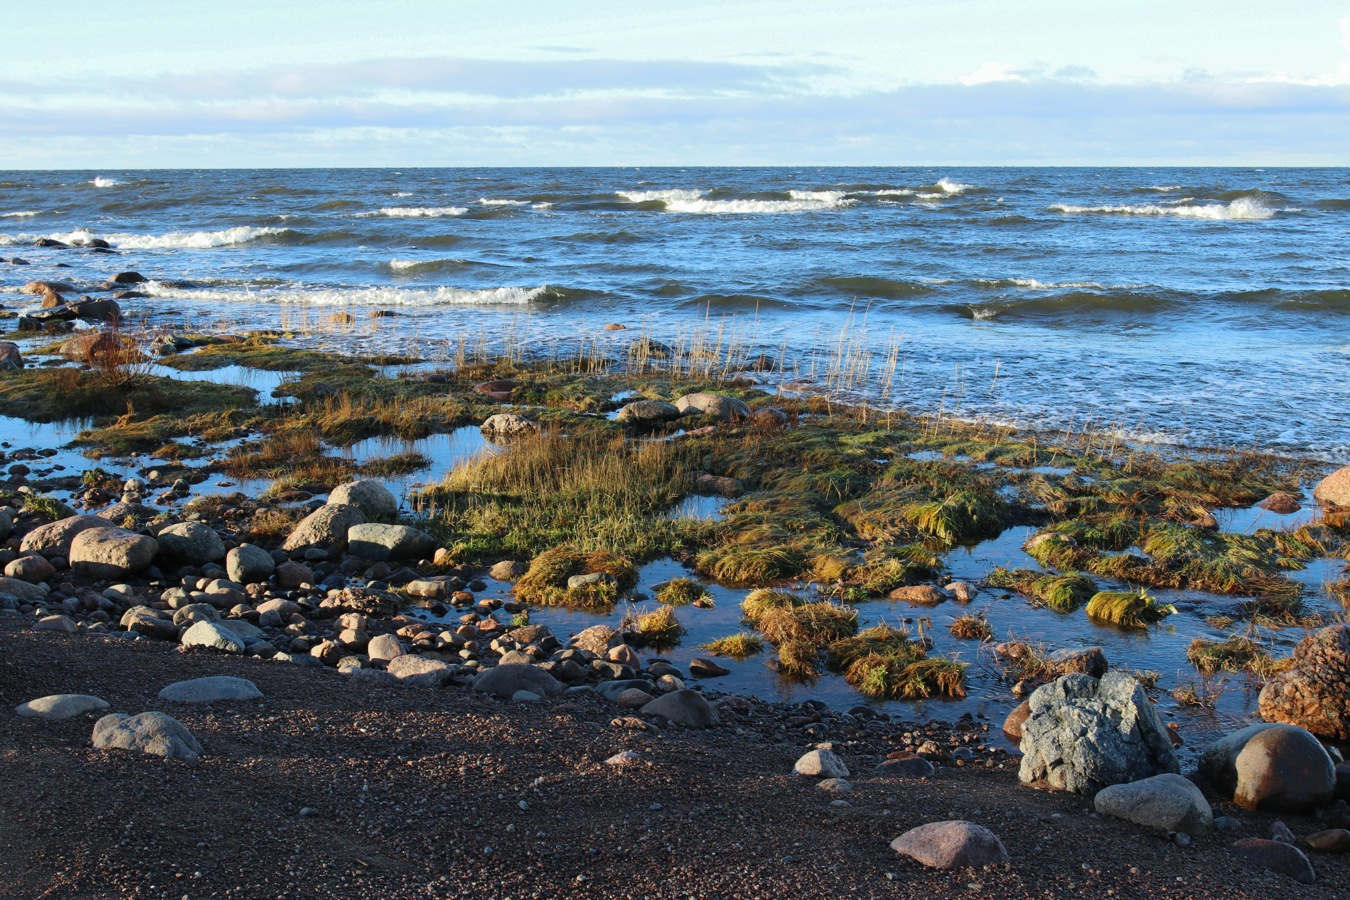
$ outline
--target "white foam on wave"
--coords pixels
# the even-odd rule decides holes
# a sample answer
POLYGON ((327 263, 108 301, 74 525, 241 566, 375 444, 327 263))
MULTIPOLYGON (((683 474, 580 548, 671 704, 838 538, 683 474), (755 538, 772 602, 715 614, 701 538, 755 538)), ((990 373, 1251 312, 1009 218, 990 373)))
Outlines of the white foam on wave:
POLYGON ((409 307, 504 305, 525 305, 545 295, 551 288, 547 285, 531 288, 509 286, 481 289, 462 289, 447 287, 420 289, 387 287, 325 288, 307 289, 302 285, 254 290, 247 289, 177 288, 150 281, 140 287, 153 297, 221 304, 260 303, 309 306, 409 307))
POLYGON ((665 190, 639 191, 616 191, 617 196, 631 202, 638 203, 659 201, 668 203, 686 201, 693 201, 701 199, 707 192, 703 190, 681 189, 669 189, 665 190))
POLYGON ((244 244, 261 237, 281 233, 283 229, 267 227, 239 226, 233 228, 216 231, 170 233, 159 235, 124 233, 97 234, 87 229, 80 229, 65 233, 41 234, 0 235, 0 244, 29 244, 40 238, 47 238, 73 245, 100 237, 119 249, 209 249, 244 244))
POLYGON ((33 211, 17 211, 0 214, 0 218, 28 218, 37 216, 42 213, 39 211, 33 211))
POLYGON ((1278 212, 1253 198, 1243 197, 1226 204, 1216 203, 1162 205, 1154 204, 1099 206, 1078 206, 1066 204, 1050 205, 1049 210, 1070 214, 1103 214, 1133 216, 1164 216, 1208 220, 1264 220, 1272 218, 1278 212))
POLYGON ((1147 189, 1160 192, 1170 192, 1182 189, 1180 185, 1172 185, 1168 186, 1151 186, 1147 189))
POLYGON ((414 192, 400 191, 391 194, 392 197, 397 198, 405 198, 409 197, 414 196, 414 192))
POLYGON ((959 194, 971 188, 971 185, 957 182, 945 176, 936 182, 936 187, 940 188, 942 193, 950 195, 959 194))
POLYGON ((416 260, 394 259, 389 262, 389 268, 396 273, 406 273, 436 269, 446 265, 464 265, 466 260, 455 258, 435 258, 416 260))
POLYGON ((358 218, 382 217, 397 218, 435 218, 460 216, 469 212, 469 208, 461 207, 386 207, 376 211, 357 214, 358 218))
POLYGON ((105 188, 119 185, 123 183, 115 179, 101 176, 97 176, 88 183, 99 188, 105 188))
POLYGON ((531 204, 531 208, 536 209, 553 209, 554 203, 541 201, 531 204))
POLYGON ((699 214, 758 214, 821 210, 853 205, 856 201, 848 198, 844 191, 789 191, 790 200, 729 199, 723 200, 706 199, 706 190, 658 190, 652 191, 615 192, 629 202, 662 202, 668 212, 699 214))
POLYGON ((796 200, 820 201, 821 202, 836 203, 843 200, 847 197, 847 193, 842 191, 831 191, 815 190, 809 191, 793 190, 789 192, 789 196, 796 200))
POLYGON ((491 207, 521 207, 530 205, 529 201, 509 199, 489 198, 479 198, 478 203, 481 205, 491 207))

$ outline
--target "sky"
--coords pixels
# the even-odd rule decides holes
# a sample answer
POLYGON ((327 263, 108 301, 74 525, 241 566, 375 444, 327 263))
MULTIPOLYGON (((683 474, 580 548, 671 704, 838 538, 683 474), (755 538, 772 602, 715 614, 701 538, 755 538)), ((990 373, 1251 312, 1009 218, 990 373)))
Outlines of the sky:
POLYGON ((328 0, 324 3, 65 0, 4 20, 0 59, 0 169, 306 166, 664 165, 1350 165, 1350 0, 1279 3, 1245 0, 884 0, 667 0, 659 4, 619 0, 453 0, 328 0))

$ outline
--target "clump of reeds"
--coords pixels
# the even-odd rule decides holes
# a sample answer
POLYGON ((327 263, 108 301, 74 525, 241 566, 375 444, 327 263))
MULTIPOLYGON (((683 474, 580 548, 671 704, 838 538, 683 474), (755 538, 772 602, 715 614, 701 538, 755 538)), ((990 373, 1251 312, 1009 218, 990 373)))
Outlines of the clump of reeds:
POLYGON ((526 573, 515 585, 514 590, 519 599, 540 605, 595 610, 611 609, 619 596, 636 585, 637 571, 629 559, 604 551, 581 552, 564 547, 557 547, 539 554, 532 562, 526 573), (567 587, 570 577, 603 572, 610 578, 575 588, 567 587))
POLYGON ((782 581, 801 573, 802 561, 800 555, 785 547, 733 544, 728 546, 712 548, 699 553, 695 563, 697 568, 720 583, 728 585, 753 585, 782 581))
POLYGON ((965 697, 966 665, 944 657, 928 657, 908 662, 896 657, 877 653, 864 656, 854 661, 845 672, 845 680, 865 695, 872 698, 914 700, 936 696, 958 698, 965 697))
POLYGON ((663 648, 675 646, 685 632, 672 607, 663 605, 652 611, 639 613, 632 616, 630 621, 625 623, 625 630, 633 632, 641 644, 654 647, 663 648))
POLYGON ((999 533, 1005 521, 1003 505, 996 497, 970 491, 959 491, 942 500, 912 503, 904 508, 903 515, 920 533, 948 546, 999 533))
POLYGON ((1090 618, 1127 628, 1143 628, 1161 621, 1168 616, 1175 614, 1176 610, 1173 605, 1161 602, 1145 592, 1123 592, 1101 591, 1094 595, 1087 605, 1087 613, 1090 618))
POLYGON ((1213 641, 1202 638, 1195 638, 1187 649, 1187 658, 1201 674, 1210 675, 1220 672, 1248 672, 1263 677, 1268 677, 1278 672, 1284 665, 1284 661, 1274 661, 1269 652, 1256 641, 1242 635, 1233 635, 1222 641, 1213 641))
POLYGON ((913 640, 907 629, 881 624, 866 629, 855 635, 839 639, 829 643, 827 659, 829 668, 833 671, 840 672, 844 671, 860 658, 871 655, 881 655, 908 661, 913 661, 923 658, 925 650, 923 645, 913 640))
POLYGON ((1081 573, 1073 573, 1061 575, 1041 577, 1034 582, 1031 588, 1032 595, 1047 607, 1059 612, 1066 613, 1074 611, 1090 601, 1097 591, 1097 585, 1090 577, 1081 573))
POLYGON ((702 646, 703 648, 717 654, 740 660, 750 657, 762 652, 764 645, 763 639, 757 634, 745 632, 735 634, 716 639, 702 646))
POLYGON ((807 602, 805 598, 787 591, 764 588, 760 588, 751 592, 741 604, 742 615, 748 622, 757 623, 769 610, 785 607, 801 606, 807 602))
POLYGON ((958 639, 985 641, 991 640, 993 636, 993 629, 985 617, 984 612, 975 614, 967 612, 959 616, 952 621, 949 627, 951 634, 958 639))
POLYGON ((828 602, 812 602, 794 606, 780 606, 765 611, 757 621, 757 627, 771 643, 779 646, 787 642, 803 642, 818 647, 857 633, 858 629, 858 612, 854 609, 828 602))
POLYGON ((810 641, 786 640, 777 645, 777 656, 778 672, 790 678, 800 680, 809 680, 819 674, 819 647, 810 641))
POLYGON ((705 587, 692 579, 684 578, 676 578, 668 582, 659 589, 656 594, 656 601, 669 606, 684 606, 712 597, 705 587))

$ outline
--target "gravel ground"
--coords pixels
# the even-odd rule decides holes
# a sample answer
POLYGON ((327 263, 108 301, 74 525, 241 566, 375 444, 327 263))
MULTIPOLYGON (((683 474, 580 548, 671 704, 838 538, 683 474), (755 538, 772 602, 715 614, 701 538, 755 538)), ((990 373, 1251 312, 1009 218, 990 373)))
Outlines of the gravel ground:
MULTIPOLYGON (((171 645, 94 636, 34 633, 22 617, 0 618, 3 779, 0 783, 0 897, 310 897, 634 898, 871 897, 1350 897, 1350 857, 1313 856, 1319 883, 1310 887, 1252 868, 1225 850, 1236 837, 1267 837, 1276 816, 1215 807, 1242 820, 1239 832, 1206 836, 1184 849, 1135 826, 1096 818, 1083 798, 1035 791, 1018 785, 1014 760, 982 749, 980 730, 951 734, 917 726, 943 743, 965 742, 977 750, 973 766, 940 765, 930 781, 904 781, 873 770, 915 724, 877 723, 839 749, 853 773, 847 809, 790 769, 813 740, 787 719, 802 712, 760 703, 734 703, 723 709, 724 726, 707 732, 615 727, 615 708, 592 696, 531 705, 506 703, 459 688, 429 690, 355 683, 333 671, 179 651, 171 645), (207 751, 194 765, 90 748, 93 715, 58 723, 18 718, 11 709, 25 700, 60 692, 98 694, 123 713, 162 708, 191 728, 207 751), (894 855, 888 844, 903 831, 927 822, 957 817, 987 825, 1007 844, 1010 867, 932 872, 894 855), (248 677, 265 693, 263 701, 192 708, 160 701, 155 694, 169 682, 211 674, 248 677), (603 762, 622 750, 638 751, 642 761, 622 769, 603 762)), ((1300 837, 1325 827, 1309 817, 1282 817, 1300 837)))

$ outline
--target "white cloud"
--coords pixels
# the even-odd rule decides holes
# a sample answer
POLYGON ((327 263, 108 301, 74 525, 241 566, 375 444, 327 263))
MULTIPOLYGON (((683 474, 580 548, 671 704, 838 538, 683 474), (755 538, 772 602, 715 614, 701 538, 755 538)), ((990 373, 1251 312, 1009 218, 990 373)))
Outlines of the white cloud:
POLYGON ((1026 73, 1007 63, 987 62, 972 72, 960 79, 961 83, 968 86, 1007 81, 1025 82, 1029 79, 1026 73))

